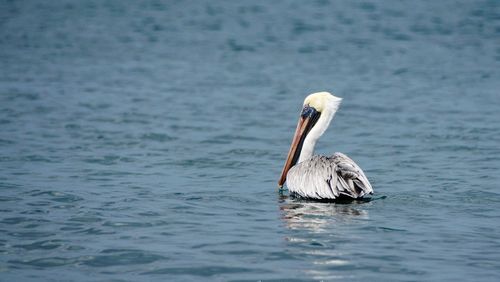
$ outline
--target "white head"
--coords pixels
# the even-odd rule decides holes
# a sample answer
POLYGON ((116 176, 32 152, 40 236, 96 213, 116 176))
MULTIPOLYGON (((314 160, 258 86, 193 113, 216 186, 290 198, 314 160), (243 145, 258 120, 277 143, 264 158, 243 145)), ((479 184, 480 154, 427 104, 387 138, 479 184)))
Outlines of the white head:
POLYGON ((281 177, 278 184, 280 187, 284 184, 288 170, 296 164, 305 160, 311 157, 314 151, 314 148, 317 141, 325 131, 329 125, 340 104, 342 99, 327 92, 320 92, 311 94, 305 98, 298 124, 295 132, 285 165, 283 169, 281 177))

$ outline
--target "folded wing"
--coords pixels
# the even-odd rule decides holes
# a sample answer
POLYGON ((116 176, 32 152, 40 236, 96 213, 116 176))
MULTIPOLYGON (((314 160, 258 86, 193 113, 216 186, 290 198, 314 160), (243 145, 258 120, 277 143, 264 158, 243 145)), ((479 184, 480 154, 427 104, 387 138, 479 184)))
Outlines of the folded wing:
POLYGON ((287 185, 290 192, 306 198, 321 199, 335 199, 344 196, 356 199, 373 193, 373 189, 364 173, 358 165, 351 159, 345 155, 337 152, 330 157, 320 156, 314 156, 310 159, 302 162, 291 168, 287 175, 287 185))

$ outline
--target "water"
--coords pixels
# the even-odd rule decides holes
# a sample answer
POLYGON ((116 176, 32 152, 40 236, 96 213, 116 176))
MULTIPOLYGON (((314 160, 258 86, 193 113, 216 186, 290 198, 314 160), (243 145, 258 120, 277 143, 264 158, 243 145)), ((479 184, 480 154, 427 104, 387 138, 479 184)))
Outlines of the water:
POLYGON ((352 281, 498 281, 500 277, 500 111, 500 7, 498 1, 208 1, 0 1, 0 281, 184 281, 329 280, 352 281), (319 153, 344 152, 359 162, 377 192, 369 203, 335 204, 296 201, 276 192, 276 186, 304 96, 324 89, 344 98, 340 111, 316 148, 319 153))

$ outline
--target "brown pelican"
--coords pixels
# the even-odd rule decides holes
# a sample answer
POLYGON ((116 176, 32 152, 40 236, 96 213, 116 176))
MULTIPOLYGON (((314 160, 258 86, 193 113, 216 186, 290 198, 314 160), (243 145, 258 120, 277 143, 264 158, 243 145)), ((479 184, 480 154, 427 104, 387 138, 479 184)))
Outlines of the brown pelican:
POLYGON ((371 185, 361 168, 351 159, 342 153, 336 152, 330 157, 313 155, 315 144, 328 127, 340 104, 342 99, 327 92, 312 93, 306 97, 288 155, 278 185, 281 189, 286 181, 290 193, 299 197, 322 200, 334 200, 340 198, 346 198, 358 199, 367 194, 372 194, 373 190, 371 185))

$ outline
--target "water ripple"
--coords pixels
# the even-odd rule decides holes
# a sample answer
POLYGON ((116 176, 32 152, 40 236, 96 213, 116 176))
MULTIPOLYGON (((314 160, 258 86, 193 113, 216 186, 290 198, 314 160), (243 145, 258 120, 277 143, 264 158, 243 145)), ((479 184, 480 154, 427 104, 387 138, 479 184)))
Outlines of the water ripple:
POLYGON ((108 250, 101 251, 102 255, 87 257, 83 262, 84 265, 95 267, 103 267, 124 265, 148 264, 160 260, 166 260, 163 256, 136 250, 106 249, 108 250))

